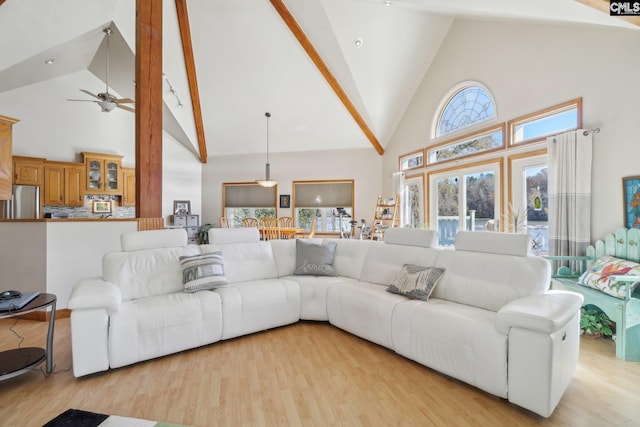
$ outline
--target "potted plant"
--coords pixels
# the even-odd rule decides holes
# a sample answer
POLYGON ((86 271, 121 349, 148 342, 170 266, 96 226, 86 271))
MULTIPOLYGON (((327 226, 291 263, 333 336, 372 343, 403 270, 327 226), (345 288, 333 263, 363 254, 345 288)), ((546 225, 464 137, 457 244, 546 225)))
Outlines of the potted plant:
POLYGON ((581 335, 589 336, 598 339, 613 336, 612 322, 604 312, 595 306, 591 305, 586 305, 581 308, 581 317, 580 321, 581 335))
POLYGON ((210 228, 214 227, 213 224, 207 223, 199 227, 196 236, 200 244, 207 244, 209 243, 208 236, 209 232, 208 234, 210 228))

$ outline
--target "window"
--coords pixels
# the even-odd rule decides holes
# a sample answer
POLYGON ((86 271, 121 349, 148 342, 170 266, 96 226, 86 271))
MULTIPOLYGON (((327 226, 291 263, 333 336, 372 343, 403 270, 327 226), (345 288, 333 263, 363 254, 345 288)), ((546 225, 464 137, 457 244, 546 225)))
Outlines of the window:
POLYGON ((424 152, 421 148, 421 150, 415 152, 409 153, 400 157, 399 162, 400 170, 405 171, 419 168, 424 166, 424 152))
POLYGON ((504 125, 494 127, 460 137, 434 146, 427 149, 428 163, 432 164, 456 159, 497 150, 504 147, 504 125))
POLYGON ((259 219, 266 216, 276 216, 277 186, 265 188, 252 181, 252 183, 223 183, 223 192, 222 197, 224 208, 224 214, 228 219, 230 227, 241 227, 243 218, 254 217, 259 219))
POLYGON ((502 159, 490 162, 481 162, 461 168, 454 168, 429 174, 428 178, 430 190, 429 210, 432 221, 431 228, 438 230, 438 240, 440 245, 445 246, 453 245, 457 230, 478 231, 483 231, 498 220, 500 216, 502 172, 502 159))
POLYGON ((402 212, 403 217, 402 224, 411 228, 425 228, 424 211, 424 174, 409 176, 405 178, 404 184, 402 212))
POLYGON ((353 197, 354 191, 354 180, 338 180, 336 181, 293 181, 292 205, 296 227, 308 230, 310 229, 313 218, 317 218, 317 233, 350 233, 351 227, 350 223, 354 215, 353 197))
POLYGON ((432 139, 436 138, 473 125, 496 118, 495 104, 491 95, 488 90, 482 85, 476 82, 464 82, 451 89, 449 93, 442 100, 435 116, 432 126, 432 139))
POLYGON ((547 166, 546 149, 533 152, 510 156, 508 160, 511 177, 509 193, 509 204, 515 209, 526 213, 524 225, 527 231, 532 237, 532 250, 535 254, 542 255, 548 254, 548 207, 547 176, 548 170, 547 166))
POLYGON ((567 131, 577 129, 582 126, 582 99, 580 98, 574 100, 508 121, 508 126, 510 138, 510 145, 516 145, 544 140, 546 137, 567 131))

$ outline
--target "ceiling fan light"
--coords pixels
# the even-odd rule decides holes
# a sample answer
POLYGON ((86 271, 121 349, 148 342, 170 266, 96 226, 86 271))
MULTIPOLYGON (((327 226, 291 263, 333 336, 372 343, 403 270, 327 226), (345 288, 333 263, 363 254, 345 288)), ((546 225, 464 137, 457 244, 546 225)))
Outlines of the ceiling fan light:
POLYGON ((115 109, 117 105, 116 103, 107 101, 101 101, 97 103, 101 106, 102 112, 109 112, 115 109))

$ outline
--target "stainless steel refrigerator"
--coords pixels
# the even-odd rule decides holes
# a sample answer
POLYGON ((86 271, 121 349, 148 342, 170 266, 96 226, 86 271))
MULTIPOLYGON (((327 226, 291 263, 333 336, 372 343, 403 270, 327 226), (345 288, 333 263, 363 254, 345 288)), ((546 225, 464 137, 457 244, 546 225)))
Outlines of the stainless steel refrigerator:
POLYGON ((12 195, 11 200, 4 200, 0 201, 0 218, 5 219, 33 219, 40 218, 40 186, 15 185, 12 188, 12 195))

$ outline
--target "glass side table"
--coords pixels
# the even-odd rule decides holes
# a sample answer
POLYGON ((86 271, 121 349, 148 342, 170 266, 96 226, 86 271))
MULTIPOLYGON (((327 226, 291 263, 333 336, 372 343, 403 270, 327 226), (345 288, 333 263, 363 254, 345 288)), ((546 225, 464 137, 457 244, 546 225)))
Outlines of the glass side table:
POLYGON ((8 350, 0 352, 0 380, 8 379, 24 373, 41 364, 46 360, 46 375, 52 374, 53 368, 53 340, 55 317, 55 310, 57 298, 54 294, 44 293, 40 293, 37 297, 21 309, 17 310, 0 312, 0 319, 11 318, 44 309, 45 310, 50 307, 50 315, 46 343, 46 348, 32 347, 26 347, 8 350))

